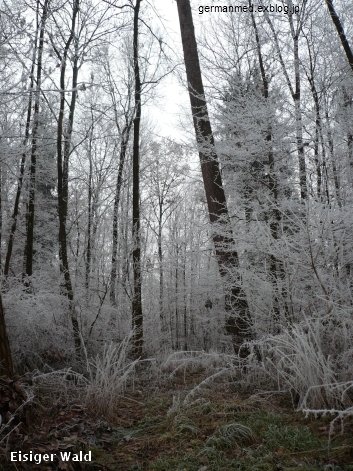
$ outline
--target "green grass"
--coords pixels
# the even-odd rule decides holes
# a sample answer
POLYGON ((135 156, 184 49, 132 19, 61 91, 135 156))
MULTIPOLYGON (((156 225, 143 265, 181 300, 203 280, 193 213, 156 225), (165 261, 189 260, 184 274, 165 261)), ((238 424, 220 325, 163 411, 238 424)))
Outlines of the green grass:
MULTIPOLYGON (((197 377, 190 375, 183 376, 183 384, 174 383, 156 392, 148 399, 143 399, 138 395, 120 399, 116 407, 116 419, 107 425, 105 421, 98 427, 94 428, 95 444, 90 447, 94 462, 73 470, 94 471, 101 469, 111 471, 353 471, 353 418, 346 418, 342 434, 339 422, 332 433, 330 449, 328 443, 330 424, 334 417, 308 418, 292 409, 290 398, 274 395, 269 399, 259 396, 249 396, 245 391, 232 391, 229 384, 214 385, 207 390, 200 391, 192 397, 193 403, 185 403, 184 399, 192 388, 203 379, 199 372, 197 377)), ((0 471, 10 471, 13 467, 7 464, 2 469, 0 463, 0 471)), ((68 440, 79 439, 68 430, 68 440)), ((81 447, 82 442, 78 441, 77 446, 81 447)))
POLYGON ((227 403, 217 398, 191 407, 179 407, 164 420, 164 436, 168 435, 169 448, 168 453, 162 451, 155 459, 142 469, 150 471, 223 471, 274 471, 278 470, 289 471, 351 471, 346 451, 353 445, 353 436, 350 440, 351 445, 340 447, 340 458, 333 455, 327 457, 327 439, 321 440, 316 433, 325 422, 318 420, 310 422, 302 416, 290 410, 269 411, 259 409, 259 407, 241 407, 241 404, 227 403), (339 458, 343 462, 338 466, 339 458))
POLYGON ((291 425, 280 426, 271 423, 263 435, 263 437, 266 447, 269 449, 283 448, 290 451, 305 451, 313 449, 322 448, 323 446, 320 442, 310 431, 307 426, 302 426, 298 427, 291 425))
MULTIPOLYGON (((293 410, 285 398, 275 396, 267 401, 259 397, 243 397, 227 389, 205 392, 203 398, 186 405, 183 399, 190 389, 186 388, 175 391, 162 390, 142 403, 140 399, 122 401, 117 409, 116 422, 97 429, 95 445, 90 447, 94 463, 85 465, 81 470, 92 471, 103 469, 110 471, 328 471, 353 471, 353 418, 347 419, 344 424, 344 434, 338 426, 333 433, 330 450, 327 445, 330 422, 325 416, 321 419, 308 419, 293 410)), ((9 471, 11 467, 6 467, 3 471, 9 471)))
POLYGON ((236 446, 239 447, 243 445, 250 445, 256 442, 256 437, 251 429, 247 426, 240 423, 230 423, 218 427, 213 435, 207 439, 206 444, 207 447, 211 447, 222 450, 223 449, 228 449, 232 448, 236 446))

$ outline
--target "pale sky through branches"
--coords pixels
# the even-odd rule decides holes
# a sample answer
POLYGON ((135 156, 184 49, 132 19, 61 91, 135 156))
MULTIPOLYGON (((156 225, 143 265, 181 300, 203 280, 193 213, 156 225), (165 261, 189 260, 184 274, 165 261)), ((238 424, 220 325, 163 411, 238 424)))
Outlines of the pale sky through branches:
MULTIPOLYGON (((157 135, 178 139, 182 133, 181 121, 185 124, 185 112, 189 114, 189 101, 187 91, 181 84, 179 77, 185 78, 184 66, 182 62, 175 72, 163 79, 162 83, 158 85, 157 93, 159 97, 152 106, 148 106, 148 112, 153 121, 157 124, 155 131, 157 135)), ((161 32, 164 39, 168 45, 166 51, 171 57, 176 56, 182 61, 182 54, 179 23, 178 17, 177 6, 175 0, 149 0, 151 6, 155 9, 156 15, 155 25, 161 32)))

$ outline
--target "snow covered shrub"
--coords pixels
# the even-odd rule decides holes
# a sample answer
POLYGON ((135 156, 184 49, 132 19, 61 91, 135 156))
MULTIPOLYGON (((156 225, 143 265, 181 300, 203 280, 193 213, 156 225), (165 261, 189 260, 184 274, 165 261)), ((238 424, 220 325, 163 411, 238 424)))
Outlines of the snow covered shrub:
POLYGON ((132 332, 119 345, 111 343, 104 345, 102 353, 87 361, 88 379, 85 387, 84 396, 84 401, 86 406, 97 416, 102 415, 107 419, 112 419, 116 408, 118 398, 124 394, 128 380, 133 374, 138 360, 130 362, 127 357, 128 347, 132 337, 132 332))
POLYGON ((46 363, 54 368, 62 368, 70 354, 73 354, 73 345, 71 324, 67 312, 67 301, 60 293, 54 292, 46 287, 36 290, 34 294, 25 293, 22 282, 3 293, 3 300, 12 352, 17 371, 22 372, 38 369, 42 370, 46 363))
POLYGON ((25 375, 25 379, 29 379, 32 385, 34 396, 39 399, 42 404, 48 402, 51 406, 55 400, 59 403, 71 403, 74 401, 80 401, 81 396, 87 382, 87 380, 84 375, 75 371, 70 368, 65 368, 60 370, 50 369, 48 366, 45 371, 36 370, 25 375))
POLYGON ((300 408, 304 406, 314 408, 339 408, 346 407, 350 401, 348 395, 344 392, 345 386, 340 382, 338 363, 340 357, 330 355, 323 344, 322 325, 321 320, 306 320, 308 321, 293 326, 277 336, 268 336, 262 343, 264 357, 263 364, 265 371, 277 382, 279 389, 284 389, 290 391, 296 395, 296 401, 300 408))

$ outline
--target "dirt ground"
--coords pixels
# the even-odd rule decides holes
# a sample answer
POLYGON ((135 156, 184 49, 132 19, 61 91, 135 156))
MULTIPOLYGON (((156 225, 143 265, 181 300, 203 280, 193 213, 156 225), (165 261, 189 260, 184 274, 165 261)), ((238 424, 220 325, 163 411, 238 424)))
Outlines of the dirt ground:
MULTIPOLYGON (((305 417, 303 413, 294 411, 290 395, 239 390, 232 382, 224 381, 210 384, 187 397, 191 390, 205 378, 205 372, 184 372, 157 387, 144 381, 136 382, 130 392, 118 401, 114 419, 109 422, 103 418, 94 416, 94 411, 88 411, 78 402, 50 401, 37 398, 22 408, 18 418, 2 431, 0 446, 0 470, 37 470, 138 471, 233 471, 300 470, 353 471, 353 416, 340 421, 334 414, 321 417, 305 417), (11 451, 19 451, 23 453, 56 454, 55 461, 48 463, 11 462, 11 451), (62 461, 59 457, 60 452, 91 454, 91 462, 62 461)), ((8 398, 13 408, 17 407, 24 389, 18 380, 16 386, 3 384, 2 405, 8 398)))

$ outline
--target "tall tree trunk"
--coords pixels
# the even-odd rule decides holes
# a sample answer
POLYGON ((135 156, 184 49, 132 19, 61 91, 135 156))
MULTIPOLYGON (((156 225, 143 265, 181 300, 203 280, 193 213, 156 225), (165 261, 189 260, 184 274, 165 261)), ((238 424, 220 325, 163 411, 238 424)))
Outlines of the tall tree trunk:
POLYGON ((2 249, 1 251, 2 243, 3 223, 3 203, 2 199, 3 189, 3 178, 2 163, 0 160, 0 273, 2 269, 2 249))
POLYGON ((173 336, 173 331, 171 331, 172 340, 172 344, 177 351, 180 347, 179 342, 179 290, 179 245, 177 241, 178 240, 177 227, 175 233, 176 248, 176 252, 175 257, 176 261, 175 272, 175 336, 173 336))
MULTIPOLYGON (((304 201, 307 197, 307 185, 306 168, 304 148, 303 137, 302 110, 301 112, 301 92, 299 76, 299 61, 297 58, 295 61, 298 65, 296 68, 296 89, 295 93, 293 97, 295 104, 296 131, 296 137, 298 154, 299 166, 299 176, 300 192, 301 200, 304 201)), ((296 44, 296 52, 298 49, 298 39, 295 40, 296 44)))
MULTIPOLYGON (((26 238, 24 254, 24 277, 31 277, 33 273, 33 256, 34 234, 34 223, 35 201, 36 179, 37 151, 37 138, 39 127, 40 95, 42 71, 42 62, 44 42, 45 27, 48 11, 48 6, 49 0, 45 0, 39 27, 40 27, 37 65, 36 86, 34 105, 34 111, 32 131, 32 140, 29 189, 29 199, 26 217, 26 238)), ((29 287, 29 282, 27 279, 26 283, 29 287)))
MULTIPOLYGON (((184 306, 183 311, 183 316, 184 344, 183 348, 186 352, 188 349, 188 338, 187 317, 187 294, 186 273, 186 261, 187 247, 186 240, 184 245, 183 262, 182 270, 183 288, 183 302, 184 306)), ((186 238, 186 226, 185 228, 185 232, 184 233, 186 238)))
POLYGON ((352 183, 353 181, 353 135, 350 133, 348 133, 347 136, 348 158, 349 164, 351 177, 352 183))
POLYGON ((110 302, 114 307, 116 304, 115 287, 117 275, 117 265, 118 259, 117 255, 118 247, 118 214, 120 199, 123 178, 123 174, 127 150, 130 137, 130 133, 133 122, 127 120, 121 134, 120 153, 118 173, 117 177, 115 195, 113 213, 112 256, 111 267, 110 302))
POLYGON ((133 99, 132 94, 132 83, 128 83, 127 100, 122 107, 124 111, 124 117, 125 121, 122 128, 119 122, 120 113, 116 96, 116 87, 110 67, 109 59, 104 65, 105 73, 106 73, 109 86, 109 92, 112 102, 114 114, 115 125, 120 137, 120 143, 119 162, 115 193, 113 213, 112 242, 111 272, 110 279, 110 301, 113 306, 116 306, 116 282, 118 274, 118 214, 121 195, 121 191, 123 180, 123 175, 127 151, 130 140, 130 134, 133 123, 134 116, 134 110, 132 110, 131 103, 133 99))
MULTIPOLYGON (((268 177, 268 188, 269 188, 273 206, 270 212, 269 217, 270 221, 269 225, 272 238, 275 242, 279 237, 279 227, 281 219, 281 214, 278 205, 278 185, 275 168, 275 161, 273 152, 271 120, 269 115, 268 133, 267 131, 266 139, 268 146, 268 161, 270 171, 268 177)), ((273 311, 274 331, 277 332, 280 324, 280 305, 278 289, 278 281, 284 282, 285 274, 282 261, 277 258, 274 254, 270 254, 270 280, 274 295, 274 306, 273 311)), ((266 75, 262 52, 260 39, 254 13, 251 14, 255 37, 259 64, 263 87, 263 96, 268 109, 269 104, 268 102, 269 96, 269 82, 266 75)), ((286 315, 288 316, 288 308, 285 306, 286 315)))
POLYGON ((68 260, 67 241, 66 224, 68 209, 68 181, 69 161, 74 115, 77 93, 78 61, 76 43, 74 53, 71 102, 69 110, 69 114, 66 131, 64 128, 65 94, 65 77, 67 58, 70 46, 75 37, 76 20, 79 10, 79 0, 74 0, 70 35, 66 43, 62 57, 58 50, 56 52, 61 62, 60 85, 60 105, 57 132, 57 160, 58 182, 58 203, 59 225, 59 244, 60 268, 62 274, 64 278, 64 288, 69 304, 69 309, 73 330, 73 334, 76 354, 79 358, 81 354, 81 340, 78 321, 76 315, 74 305, 74 296, 68 260))
POLYGON ((316 169, 317 179, 317 196, 320 201, 321 197, 321 190, 322 180, 321 167, 319 159, 319 148, 321 127, 320 104, 313 76, 312 77, 311 84, 311 88, 314 101, 315 109, 315 130, 314 153, 314 157, 316 169))
MULTIPOLYGON (((339 17, 336 12, 333 5, 333 0, 325 0, 333 23, 336 29, 342 45, 346 55, 347 59, 353 73, 353 53, 346 35, 342 24, 339 17)), ((352 161, 353 157, 353 137, 350 132, 347 137, 348 139, 348 144, 349 160, 351 169, 353 165, 352 161)), ((339 177, 335 176, 335 185, 338 198, 338 202, 340 203, 339 192, 339 187, 338 178, 339 177)), ((333 168, 335 165, 334 160, 332 160, 333 168)), ((335 169, 334 170, 334 175, 338 175, 335 169)))
POLYGON ((12 377, 14 372, 13 369, 13 365, 10 347, 6 329, 5 318, 2 300, 1 293, 0 295, 0 376, 4 375, 12 377))
MULTIPOLYGON (((334 144, 330 121, 329 112, 326 106, 325 113, 326 120, 327 126, 327 137, 328 143, 331 162, 333 174, 334 183, 336 194, 337 203, 341 208, 341 197, 340 180, 335 161, 334 144)), ((326 190, 328 198, 329 205, 331 199, 329 194, 328 183, 329 179, 327 173, 327 169, 325 166, 326 174, 326 190)))
POLYGON ((300 192, 302 201, 307 198, 307 183, 306 168, 304 148, 303 137, 303 130, 301 104, 301 87, 300 72, 299 49, 299 35, 303 26, 299 23, 296 29, 294 28, 293 17, 293 13, 289 12, 288 16, 293 40, 294 56, 295 89, 291 91, 295 106, 296 130, 296 137, 298 153, 299 167, 300 192))
POLYGON ((136 0, 134 12, 133 49, 135 88, 134 100, 135 102, 135 116, 133 124, 134 128, 133 137, 133 224, 132 228, 133 250, 133 286, 132 309, 132 320, 134 351, 134 355, 137 359, 142 356, 143 346, 143 326, 142 295, 141 290, 142 286, 141 273, 141 251, 140 228, 140 163, 139 146, 140 132, 141 110, 141 83, 139 67, 139 52, 138 48, 139 24, 139 13, 141 0, 136 0))
POLYGON ((92 241, 92 188, 93 172, 92 151, 92 147, 94 124, 94 119, 92 107, 91 108, 91 125, 89 143, 89 167, 88 190, 88 213, 87 236, 86 263, 85 264, 85 280, 86 288, 87 304, 89 301, 89 282, 91 269, 92 241))
POLYGON ((293 14, 289 12, 288 17, 293 41, 294 59, 294 75, 295 85, 294 88, 288 74, 281 51, 278 36, 271 20, 267 13, 265 17, 268 24, 273 34, 275 44, 279 59, 285 78, 287 84, 294 102, 295 111, 296 133, 296 138, 299 167, 299 184, 301 200, 304 201, 307 196, 307 184, 306 167, 303 138, 303 130, 301 106, 301 93, 299 51, 299 35, 303 26, 299 24, 294 29, 293 14))
POLYGON ((339 37, 347 58, 349 64, 353 72, 353 52, 351 48, 343 27, 341 23, 340 19, 335 10, 333 4, 333 0, 325 0, 332 20, 336 28, 339 37))
POLYGON ((349 175, 351 186, 353 183, 353 138, 351 126, 353 109, 352 104, 352 94, 347 88, 343 86, 343 96, 344 100, 343 109, 344 113, 343 114, 343 118, 347 126, 347 149, 348 153, 349 175))
POLYGON ((165 327, 164 310, 164 274, 163 259, 162 236, 162 226, 163 208, 163 204, 160 197, 159 204, 158 232, 157 242, 158 248, 159 275, 159 309, 160 319, 162 331, 163 331, 165 327))
MULTIPOLYGON (((322 164, 321 166, 319 151, 320 147, 320 143, 322 140, 322 131, 321 114, 319 94, 316 87, 315 78, 315 63, 313 59, 310 44, 308 39, 306 36, 308 49, 309 59, 309 72, 306 72, 307 77, 309 82, 314 103, 315 113, 315 127, 314 150, 314 158, 316 170, 316 191, 318 200, 321 200, 322 196, 322 164)), ((322 149, 322 162, 326 161, 325 160, 325 151, 323 146, 322 149)))
POLYGON ((25 148, 28 142, 30 129, 32 108, 34 77, 35 61, 37 50, 36 51, 37 39, 37 35, 34 40, 35 44, 32 61, 30 76, 29 97, 27 109, 25 131, 25 136, 23 142, 24 150, 22 154, 21 160, 15 200, 13 213, 12 214, 12 221, 6 253, 4 269, 4 276, 7 277, 9 272, 10 264, 12 253, 15 233, 17 226, 17 220, 19 212, 19 207, 22 190, 26 159, 26 152, 25 148))
MULTIPOLYGON (((314 64, 309 44, 308 42, 308 48, 310 63, 310 74, 307 72, 307 77, 309 82, 313 98, 315 110, 315 128, 314 151, 314 158, 316 169, 317 193, 318 200, 320 200, 325 196, 328 204, 330 204, 330 197, 328 189, 328 178, 326 162, 326 145, 323 134, 323 124, 321 114, 321 108, 319 94, 316 87, 314 75, 314 64), (321 145, 321 163, 319 156, 319 149, 321 145)), ((333 156, 333 143, 331 139, 331 132, 328 130, 329 141, 329 145, 331 156, 333 156)), ((338 204, 341 205, 339 195, 339 187, 338 190, 338 204)), ((327 117, 327 124, 329 127, 328 118, 328 114, 327 117)), ((336 178, 336 183, 339 183, 336 178)), ((336 175, 337 178, 336 172, 333 173, 336 175)))
MULTIPOLYGON (((191 108, 197 143, 199 150, 199 155, 210 220, 213 230, 213 240, 220 274, 224 282, 226 299, 225 305, 228 316, 226 328, 228 332, 232 334, 235 351, 238 352, 241 345, 244 340, 251 337, 251 324, 248 305, 245 294, 240 284, 239 276, 233 274, 239 265, 238 253, 234 248, 234 241, 230 223, 226 200, 222 182, 219 164, 214 144, 214 139, 208 113, 201 73, 191 9, 190 0, 177 0, 179 19, 191 108)), ((245 354, 247 350, 240 350, 245 354)))

